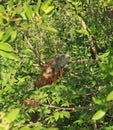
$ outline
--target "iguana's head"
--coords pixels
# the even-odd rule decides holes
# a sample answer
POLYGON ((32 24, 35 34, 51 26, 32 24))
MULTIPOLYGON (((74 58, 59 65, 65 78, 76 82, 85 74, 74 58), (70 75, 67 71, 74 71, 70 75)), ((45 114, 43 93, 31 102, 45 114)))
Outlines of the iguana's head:
POLYGON ((61 54, 57 56, 54 60, 52 66, 55 70, 58 70, 63 67, 68 63, 69 59, 69 55, 67 54, 61 54))

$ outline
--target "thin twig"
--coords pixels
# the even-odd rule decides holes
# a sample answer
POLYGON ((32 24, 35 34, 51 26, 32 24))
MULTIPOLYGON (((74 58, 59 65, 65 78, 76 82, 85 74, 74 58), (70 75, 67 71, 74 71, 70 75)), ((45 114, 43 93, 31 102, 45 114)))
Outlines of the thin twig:
POLYGON ((75 109, 73 108, 60 107, 52 105, 42 104, 39 105, 44 106, 46 107, 58 109, 63 110, 69 110, 73 111, 75 109))
POLYGON ((76 107, 78 106, 68 107, 69 108, 65 107, 60 107, 56 106, 49 104, 51 105, 39 103, 37 101, 29 99, 28 97, 26 100, 25 98, 25 102, 29 105, 36 107, 42 106, 56 109, 65 110, 69 111, 73 111, 77 110, 75 111, 82 110, 91 110, 92 107, 86 106, 76 107))
POLYGON ((26 42, 35 55, 38 59, 38 62, 39 66, 43 66, 43 63, 41 61, 40 56, 37 51, 36 51, 32 45, 23 31, 21 32, 23 36, 26 41, 26 42))

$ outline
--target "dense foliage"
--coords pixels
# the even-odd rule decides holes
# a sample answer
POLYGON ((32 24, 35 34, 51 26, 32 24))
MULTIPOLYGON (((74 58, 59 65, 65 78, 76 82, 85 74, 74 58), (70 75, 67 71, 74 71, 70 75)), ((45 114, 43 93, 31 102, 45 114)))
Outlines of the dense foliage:
POLYGON ((93 130, 91 129, 109 130, 113 129, 112 120, 113 122, 113 111, 112 107, 113 101, 113 35, 112 27, 113 19, 113 4, 112 0, 73 0, 27 0, 23 1, 13 0, 8 1, 6 0, 0 0, 0 112, 0 129, 3 130, 33 130, 37 129, 42 130, 48 129, 49 130, 93 130), (34 91, 34 81, 36 77, 41 71, 41 64, 59 54, 66 54, 67 52, 70 56, 70 60, 69 63, 64 70, 63 79, 58 79, 56 85, 48 85, 34 91), (24 99, 29 99, 37 101, 38 105, 31 105, 26 103, 24 99))

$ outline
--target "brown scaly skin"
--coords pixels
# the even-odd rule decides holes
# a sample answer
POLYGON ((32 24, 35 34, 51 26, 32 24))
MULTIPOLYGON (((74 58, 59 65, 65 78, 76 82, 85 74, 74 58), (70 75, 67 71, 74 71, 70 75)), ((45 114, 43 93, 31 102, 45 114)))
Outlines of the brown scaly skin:
POLYGON ((69 59, 69 55, 65 54, 60 54, 62 55, 59 55, 55 58, 45 63, 45 67, 43 69, 42 73, 37 76, 36 79, 35 83, 33 84, 35 84, 34 88, 36 89, 41 87, 47 85, 55 84, 57 80, 60 76, 61 79, 63 73, 63 69, 64 67, 67 63, 69 59))

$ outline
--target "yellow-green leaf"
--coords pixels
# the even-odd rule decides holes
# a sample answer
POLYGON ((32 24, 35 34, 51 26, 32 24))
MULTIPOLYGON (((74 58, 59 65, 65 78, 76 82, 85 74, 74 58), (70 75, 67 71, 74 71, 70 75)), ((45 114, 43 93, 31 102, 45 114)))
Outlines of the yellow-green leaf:
POLYGON ((11 34, 11 38, 10 42, 14 41, 16 37, 17 33, 17 31, 12 31, 11 34))
POLYGON ((13 47, 12 49, 11 45, 7 44, 9 43, 0 42, 0 50, 3 50, 7 52, 14 52, 13 47))
POLYGON ((19 61, 20 60, 18 56, 17 56, 12 52, 7 52, 0 50, 0 54, 1 56, 6 58, 16 60, 14 61, 19 61))
POLYGON ((97 98, 94 97, 92 98, 95 104, 102 105, 103 104, 103 100, 101 98, 101 100, 97 98))
POLYGON ((109 101, 113 100, 113 91, 111 91, 108 95, 106 100, 109 101))
POLYGON ((92 120, 98 120, 102 118, 105 114, 106 112, 102 110, 99 110, 93 115, 92 120))
POLYGON ((0 32, 0 40, 1 40, 3 36, 3 32, 1 30, 0 32))
POLYGON ((0 5, 0 12, 5 12, 5 9, 3 5, 0 5))
POLYGON ((5 42, 9 40, 10 40, 11 36, 10 32, 8 31, 10 30, 6 31, 6 33, 2 36, 1 40, 3 41, 1 42, 5 42))
POLYGON ((45 0, 42 4, 41 9, 44 11, 47 9, 52 0, 45 0))
POLYGON ((7 118, 10 123, 14 121, 16 118, 17 120, 20 110, 20 108, 17 108, 11 111, 11 112, 6 115, 6 120, 7 118))
POLYGON ((55 28, 51 27, 42 26, 40 27, 46 30, 49 31, 56 33, 58 32, 55 28))
POLYGON ((32 129, 27 126, 25 126, 19 129, 20 130, 30 130, 32 129))
POLYGON ((54 6, 48 6, 48 8, 47 8, 43 11, 47 14, 51 12, 54 8, 54 6))
POLYGON ((37 4, 34 9, 36 13, 40 14, 39 13, 39 12, 41 4, 41 0, 38 0, 37 4))
POLYGON ((69 118, 70 118, 70 113, 66 111, 61 112, 63 113, 64 117, 69 118))
POLYGON ((46 130, 60 130, 57 128, 49 128, 46 130))
POLYGON ((113 76, 113 72, 112 70, 108 73, 112 76, 113 76))
POLYGON ((54 115, 55 120, 57 121, 59 119, 60 113, 59 112, 55 112, 54 115))
POLYGON ((24 5, 25 12, 27 16, 29 19, 30 20, 32 20, 33 12, 31 7, 26 3, 24 5))

